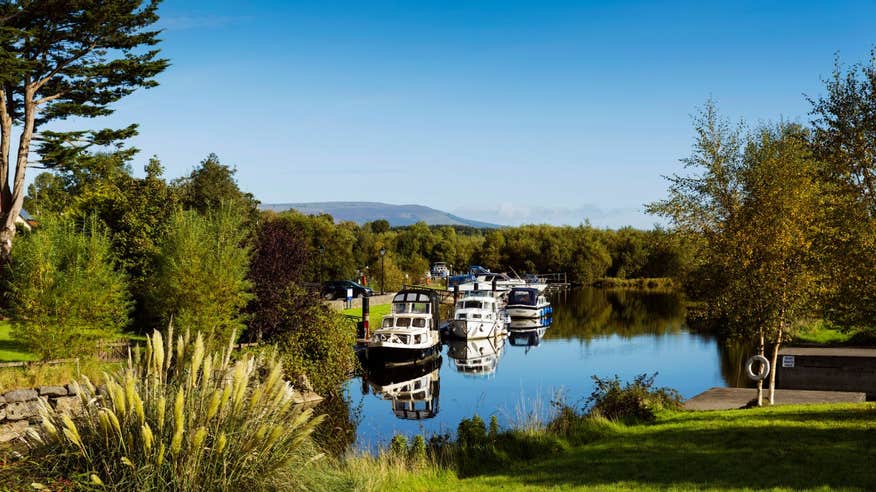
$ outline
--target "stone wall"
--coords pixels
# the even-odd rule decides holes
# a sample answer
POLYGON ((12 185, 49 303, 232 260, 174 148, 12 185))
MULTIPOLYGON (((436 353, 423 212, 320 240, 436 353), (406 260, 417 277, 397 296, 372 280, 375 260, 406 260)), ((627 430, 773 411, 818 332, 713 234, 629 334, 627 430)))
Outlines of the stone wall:
POLYGON ((41 422, 38 403, 39 398, 46 401, 57 411, 75 415, 81 411, 81 401, 77 395, 75 386, 69 384, 62 386, 45 386, 29 389, 20 389, 6 392, 0 396, 0 443, 6 443, 23 435, 29 426, 38 426, 41 422))

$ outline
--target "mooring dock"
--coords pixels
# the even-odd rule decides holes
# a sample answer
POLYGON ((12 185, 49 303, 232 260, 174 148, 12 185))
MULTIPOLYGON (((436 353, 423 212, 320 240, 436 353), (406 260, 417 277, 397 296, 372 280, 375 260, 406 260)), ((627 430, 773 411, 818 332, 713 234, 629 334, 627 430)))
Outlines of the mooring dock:
MULTIPOLYGON (((684 402, 684 409, 698 411, 739 409, 745 407, 757 397, 757 390, 753 388, 738 388, 714 387, 684 402)), ((821 391, 776 389, 775 404, 780 405, 830 403, 858 403, 866 401, 866 394, 861 392, 821 391)), ((769 390, 764 388, 764 402, 768 404, 769 390)))

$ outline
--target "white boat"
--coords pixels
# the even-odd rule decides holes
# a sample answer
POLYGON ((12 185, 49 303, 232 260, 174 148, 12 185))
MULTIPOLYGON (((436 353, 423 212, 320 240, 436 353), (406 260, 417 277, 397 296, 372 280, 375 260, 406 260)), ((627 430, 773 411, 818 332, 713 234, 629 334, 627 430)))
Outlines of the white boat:
POLYGON ((383 317, 380 327, 373 332, 367 344, 369 362, 413 362, 438 352, 440 348, 440 335, 438 330, 440 322, 438 294, 434 290, 424 289, 407 289, 399 292, 393 297, 390 314, 383 317))
POLYGON ((469 291, 455 305, 454 317, 449 324, 449 330, 452 336, 465 339, 488 338, 496 337, 506 333, 505 325, 506 323, 505 314, 500 307, 500 301, 489 292, 469 291))
POLYGON ((420 420, 435 417, 439 410, 440 368, 442 360, 439 354, 429 358, 421 364, 409 365, 398 367, 385 366, 369 372, 368 382, 374 394, 382 399, 391 401, 393 413, 397 418, 411 420, 420 420))
POLYGON ((508 294, 506 310, 511 319, 522 318, 542 318, 548 316, 553 312, 550 303, 545 296, 540 293, 537 288, 514 288, 508 294))
POLYGON ((487 375, 496 372, 499 360, 504 352, 505 336, 488 339, 468 340, 453 340, 449 342, 447 355, 452 359, 458 372, 473 375, 487 375))

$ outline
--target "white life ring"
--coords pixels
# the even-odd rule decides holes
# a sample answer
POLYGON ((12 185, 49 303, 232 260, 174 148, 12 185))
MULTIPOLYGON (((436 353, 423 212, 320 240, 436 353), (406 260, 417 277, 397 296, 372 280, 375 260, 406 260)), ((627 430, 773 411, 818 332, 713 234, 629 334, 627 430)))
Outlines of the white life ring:
POLYGON ((762 381, 770 374, 770 363, 766 357, 759 355, 754 355, 748 359, 745 365, 745 371, 748 378, 754 381, 762 381), (757 373, 752 372, 755 362, 761 362, 760 371, 757 373))

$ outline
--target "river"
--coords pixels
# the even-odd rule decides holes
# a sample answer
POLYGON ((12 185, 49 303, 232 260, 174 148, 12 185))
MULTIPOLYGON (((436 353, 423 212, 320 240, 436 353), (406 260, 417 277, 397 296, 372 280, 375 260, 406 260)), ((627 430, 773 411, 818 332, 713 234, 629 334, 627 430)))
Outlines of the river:
POLYGON ((352 433, 350 439, 359 448, 370 449, 387 443, 394 434, 417 434, 453 433, 461 419, 477 414, 487 421, 495 414, 503 427, 534 417, 543 418, 550 413, 552 401, 561 398, 570 403, 582 403, 593 389, 592 376, 607 377, 619 376, 625 382, 642 373, 658 373, 655 385, 675 388, 687 399, 711 387, 744 385, 739 368, 744 356, 743 351, 729 349, 713 336, 694 332, 685 325, 685 306, 678 294, 583 288, 556 293, 550 298, 555 312, 549 327, 512 332, 512 336, 494 341, 448 343, 442 347, 441 356, 417 367, 369 374, 351 379, 344 388, 352 433), (393 401, 390 394, 400 385, 414 386, 417 393, 416 402, 393 401))

